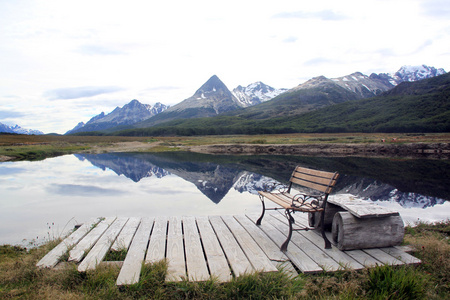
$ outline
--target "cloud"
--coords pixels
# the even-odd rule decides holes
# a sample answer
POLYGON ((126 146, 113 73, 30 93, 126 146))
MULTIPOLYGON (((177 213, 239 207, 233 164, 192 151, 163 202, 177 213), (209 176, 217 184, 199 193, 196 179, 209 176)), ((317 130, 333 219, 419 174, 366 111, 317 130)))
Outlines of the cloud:
POLYGON ((442 18, 450 18, 450 7, 448 4, 448 0, 426 0, 421 3, 422 10, 421 10, 425 15, 433 17, 442 18))
POLYGON ((305 19, 319 19, 325 21, 337 21, 341 20, 348 19, 348 17, 342 14, 337 13, 331 10, 321 10, 323 11, 309 12, 302 11, 290 12, 282 12, 277 14, 272 17, 275 18, 284 18, 305 19))
POLYGON ((78 48, 78 52, 88 55, 122 55, 129 54, 125 51, 121 50, 116 47, 107 46, 91 44, 87 44, 83 45, 78 48))
POLYGON ((158 86, 154 87, 146 88, 145 91, 160 91, 171 90, 175 90, 180 89, 180 87, 172 86, 158 86))
POLYGON ((282 41, 285 43, 295 43, 298 39, 297 37, 291 36, 286 38, 282 41))
POLYGON ((44 96, 51 100, 57 100, 64 99, 62 100, 75 99, 89 97, 98 96, 96 95, 111 93, 123 90, 123 89, 115 86, 97 87, 88 86, 86 87, 81 87, 67 88, 55 89, 44 92, 44 96))
POLYGON ((321 57, 317 57, 312 59, 311 59, 303 63, 304 66, 317 66, 325 64, 335 63, 336 61, 331 60, 327 58, 321 57))
POLYGON ((125 194, 125 192, 120 190, 111 189, 107 189, 89 185, 64 184, 55 184, 47 188, 50 193, 54 193, 60 195, 71 195, 88 197, 99 196, 115 196, 125 194))
POLYGON ((24 117, 27 115, 25 114, 20 112, 12 111, 0 110, 0 120, 9 119, 19 118, 24 117))

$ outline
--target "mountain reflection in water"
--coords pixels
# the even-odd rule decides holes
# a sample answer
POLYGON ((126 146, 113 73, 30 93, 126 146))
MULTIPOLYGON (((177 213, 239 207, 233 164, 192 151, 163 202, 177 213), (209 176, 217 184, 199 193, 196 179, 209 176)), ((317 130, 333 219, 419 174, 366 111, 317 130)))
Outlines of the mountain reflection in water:
POLYGON ((144 178, 155 176, 159 178, 172 174, 192 183, 206 196, 214 203, 219 203, 232 188, 240 192, 249 192, 255 194, 264 188, 265 183, 275 180, 281 182, 287 182, 291 171, 297 165, 331 171, 338 171, 341 175, 333 193, 350 193, 354 195, 375 201, 394 201, 406 208, 416 207, 425 208, 444 203, 450 194, 448 184, 450 177, 449 161, 429 160, 400 160, 365 158, 332 158, 285 156, 216 156, 192 153, 178 153, 160 153, 156 154, 142 153, 81 154, 75 156, 81 160, 87 160, 93 165, 103 170, 107 168, 136 182, 144 178))

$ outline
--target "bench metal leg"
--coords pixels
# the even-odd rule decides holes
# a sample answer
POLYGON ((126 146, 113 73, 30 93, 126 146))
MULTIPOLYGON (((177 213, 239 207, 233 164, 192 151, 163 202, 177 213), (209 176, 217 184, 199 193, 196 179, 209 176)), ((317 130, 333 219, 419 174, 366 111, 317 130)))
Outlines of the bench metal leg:
POLYGON ((265 212, 265 206, 264 197, 260 195, 259 195, 262 205, 262 213, 258 220, 257 219, 256 225, 261 225, 261 222, 264 216, 265 212))
POLYGON ((280 250, 283 252, 285 252, 287 251, 287 247, 289 243, 292 236, 293 227, 292 226, 295 222, 294 218, 293 218, 289 209, 286 209, 285 213, 288 220, 289 226, 289 231, 288 236, 286 240, 281 246, 280 250))

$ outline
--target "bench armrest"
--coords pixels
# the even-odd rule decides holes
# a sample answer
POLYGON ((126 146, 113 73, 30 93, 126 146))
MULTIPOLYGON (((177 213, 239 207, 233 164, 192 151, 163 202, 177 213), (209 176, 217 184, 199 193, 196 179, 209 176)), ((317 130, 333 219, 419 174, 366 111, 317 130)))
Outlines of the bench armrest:
POLYGON ((276 191, 281 193, 285 193, 287 192, 289 187, 287 185, 274 181, 272 182, 270 182, 264 183, 263 188, 264 188, 264 192, 271 192, 276 190, 276 191))
POLYGON ((297 194, 292 197, 292 202, 291 206, 294 207, 299 208, 304 207, 302 208, 318 209, 320 208, 320 204, 323 199, 324 198, 320 195, 313 195, 305 194, 299 193, 301 194, 297 194))

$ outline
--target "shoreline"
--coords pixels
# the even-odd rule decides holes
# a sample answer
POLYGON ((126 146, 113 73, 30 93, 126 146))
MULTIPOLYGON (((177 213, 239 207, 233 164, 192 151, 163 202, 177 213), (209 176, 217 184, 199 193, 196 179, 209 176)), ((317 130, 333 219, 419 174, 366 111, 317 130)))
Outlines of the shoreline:
POLYGON ((193 146, 185 147, 187 151, 209 154, 252 155, 294 155, 317 156, 352 156, 375 157, 396 157, 450 159, 450 143, 418 143, 396 144, 377 143, 363 144, 333 143, 322 143, 320 144, 222 144, 193 146))

